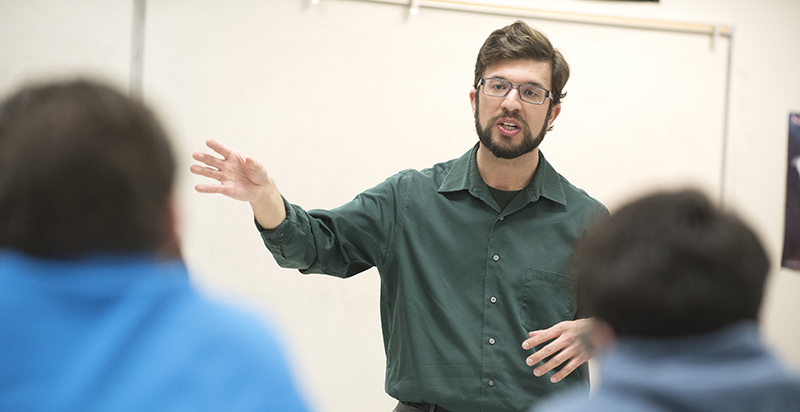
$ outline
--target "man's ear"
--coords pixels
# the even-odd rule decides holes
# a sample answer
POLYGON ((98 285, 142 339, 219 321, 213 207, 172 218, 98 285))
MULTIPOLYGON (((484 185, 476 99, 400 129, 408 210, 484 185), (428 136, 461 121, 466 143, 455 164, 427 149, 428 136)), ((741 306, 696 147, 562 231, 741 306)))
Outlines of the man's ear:
POLYGON ((552 109, 550 114, 550 118, 548 120, 548 128, 549 130, 552 126, 555 120, 558 116, 560 114, 561 108, 561 104, 556 104, 558 105, 554 105, 552 109))
POLYGON ((179 235, 178 234, 178 216, 176 203, 173 196, 169 196, 163 209, 163 215, 161 220, 163 225, 162 231, 163 235, 162 244, 159 251, 159 256, 166 260, 178 259, 182 258, 179 235))
POLYGON ((476 98, 477 98, 476 94, 477 90, 476 89, 472 89, 469 94, 471 106, 472 107, 473 115, 475 114, 476 108, 476 98))

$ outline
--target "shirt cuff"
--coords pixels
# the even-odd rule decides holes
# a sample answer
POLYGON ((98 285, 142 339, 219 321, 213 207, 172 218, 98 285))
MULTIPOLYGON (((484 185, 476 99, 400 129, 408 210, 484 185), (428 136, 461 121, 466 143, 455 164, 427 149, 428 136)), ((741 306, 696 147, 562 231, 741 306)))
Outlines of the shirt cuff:
POLYGON ((288 239, 288 235, 294 226, 293 223, 296 219, 295 217, 296 213, 289 203, 283 198, 284 205, 286 214, 286 218, 274 229, 267 229, 260 225, 254 216, 253 220, 256 227, 264 241, 276 243, 280 243, 284 239, 288 239))

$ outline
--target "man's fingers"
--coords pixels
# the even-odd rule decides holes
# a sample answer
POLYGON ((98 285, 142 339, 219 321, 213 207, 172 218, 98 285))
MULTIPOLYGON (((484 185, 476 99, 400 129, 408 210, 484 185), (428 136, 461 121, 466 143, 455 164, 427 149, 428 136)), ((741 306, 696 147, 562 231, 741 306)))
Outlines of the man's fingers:
POLYGON ((583 319, 582 320, 561 322, 548 329, 528 332, 529 337, 521 344, 524 349, 534 349, 537 345, 545 344, 525 359, 527 364, 535 367, 534 372, 535 376, 542 376, 558 368, 560 369, 549 378, 554 383, 561 380, 591 358, 591 354, 582 339, 583 331, 591 320, 583 319))
POLYGON ((224 164, 224 159, 221 159, 203 152, 198 152, 193 153, 192 157, 197 161, 218 169, 222 168, 224 164))
POLYGON ((215 184, 199 184, 195 186, 195 190, 200 193, 218 194, 222 194, 227 196, 232 197, 231 189, 226 186, 215 184))
POLYGON ((225 158, 229 158, 233 150, 213 139, 209 139, 206 141, 206 145, 213 150, 221 155, 225 158))
POLYGON ((197 165, 190 166, 190 171, 195 174, 213 179, 222 182, 225 176, 223 173, 216 169, 201 166, 197 165))
POLYGON ((551 357, 548 361, 534 369, 534 374, 537 376, 541 376, 559 366, 563 364, 571 359, 573 355, 568 349, 566 349, 559 352, 554 356, 551 357))
POLYGON ((522 344, 523 349, 532 349, 541 344, 556 338, 561 334, 553 332, 549 329, 546 330, 529 332, 529 338, 525 340, 522 344))
POLYGON ((552 342, 536 351, 527 358, 526 362, 529 366, 533 366, 556 353, 564 349, 565 345, 561 339, 557 339, 552 342))
POLYGON ((237 152, 241 161, 246 167, 250 172, 258 174, 265 173, 265 169, 263 165, 255 159, 251 157, 244 157, 237 152))
MULTIPOLYGON (((590 357, 586 353, 571 347, 567 347, 556 354, 541 365, 536 367, 533 372, 535 376, 542 376, 560 366, 562 368, 550 378, 553 383, 558 382, 578 368, 579 366, 588 361, 590 357)), ((530 362, 528 364, 532 366, 530 362)))
POLYGON ((550 378, 551 382, 556 383, 563 379, 579 367, 583 362, 578 361, 573 359, 564 366, 561 370, 556 373, 550 378))

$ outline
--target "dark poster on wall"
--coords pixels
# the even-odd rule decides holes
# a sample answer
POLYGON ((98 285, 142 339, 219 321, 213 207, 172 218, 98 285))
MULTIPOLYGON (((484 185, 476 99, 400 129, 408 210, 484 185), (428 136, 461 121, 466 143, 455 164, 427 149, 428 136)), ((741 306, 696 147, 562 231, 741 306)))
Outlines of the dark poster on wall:
POLYGON ((789 114, 788 152, 786 188, 785 222, 784 241, 782 260, 782 266, 791 269, 800 270, 800 113, 789 114))

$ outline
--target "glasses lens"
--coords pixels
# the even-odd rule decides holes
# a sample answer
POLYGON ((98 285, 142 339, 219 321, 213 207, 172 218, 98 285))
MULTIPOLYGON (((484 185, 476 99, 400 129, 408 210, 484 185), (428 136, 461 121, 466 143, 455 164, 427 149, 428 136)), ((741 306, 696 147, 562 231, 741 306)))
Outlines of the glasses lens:
POLYGON ((503 80, 497 79, 485 79, 484 84, 484 93, 490 96, 494 96, 499 97, 505 96, 509 91, 511 84, 503 80))
POLYGON ((532 103, 537 104, 541 104, 545 99, 546 95, 546 91, 540 88, 534 86, 528 85, 521 85, 519 88, 519 93, 522 100, 532 103))

